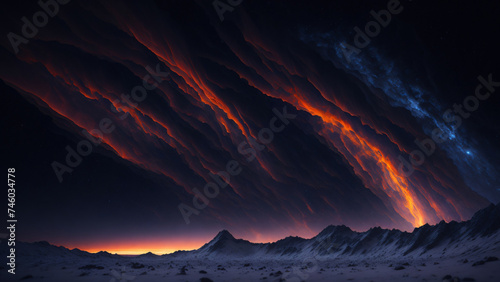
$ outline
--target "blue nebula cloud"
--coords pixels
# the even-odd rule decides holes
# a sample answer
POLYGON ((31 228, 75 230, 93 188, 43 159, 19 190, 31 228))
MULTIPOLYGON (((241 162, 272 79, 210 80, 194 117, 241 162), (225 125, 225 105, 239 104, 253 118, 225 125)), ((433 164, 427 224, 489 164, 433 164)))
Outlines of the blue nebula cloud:
POLYGON ((325 59, 333 63, 337 68, 341 69, 357 78, 372 90, 372 94, 382 92, 389 100, 391 106, 406 109, 420 124, 424 133, 430 137, 434 129, 438 128, 448 136, 448 140, 439 145, 454 163, 460 172, 466 184, 472 189, 492 202, 500 202, 500 194, 496 188, 500 185, 498 178, 499 173, 497 168, 488 161, 486 153, 476 147, 478 142, 467 132, 464 126, 454 128, 452 124, 447 124, 443 118, 443 113, 454 105, 443 105, 437 98, 440 94, 422 87, 417 78, 417 74, 408 69, 404 69, 392 59, 384 55, 373 41, 359 52, 346 53, 346 42, 351 42, 352 38, 344 37, 341 32, 312 32, 304 29, 299 32, 301 40, 311 46, 325 59))

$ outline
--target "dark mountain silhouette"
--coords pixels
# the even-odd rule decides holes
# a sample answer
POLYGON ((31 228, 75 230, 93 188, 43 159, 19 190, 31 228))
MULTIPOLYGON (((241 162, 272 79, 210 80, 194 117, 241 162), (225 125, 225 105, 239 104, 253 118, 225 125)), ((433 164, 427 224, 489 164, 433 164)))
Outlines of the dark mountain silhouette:
POLYGON ((185 255, 212 256, 222 255, 239 257, 244 256, 269 256, 288 257, 310 255, 328 256, 377 255, 391 256, 408 255, 423 255, 432 250, 445 250, 452 247, 455 251, 460 253, 467 252, 468 248, 472 250, 477 249, 475 243, 478 238, 488 239, 493 234, 497 235, 492 240, 498 239, 498 232, 500 228, 500 206, 492 204, 486 208, 477 212, 469 221, 460 222, 452 221, 448 223, 442 221, 435 225, 426 224, 414 229, 411 233, 394 229, 390 230, 378 227, 372 228, 364 232, 356 232, 343 225, 339 226, 329 225, 316 236, 310 239, 306 239, 298 237, 287 237, 273 243, 257 244, 241 239, 236 239, 226 230, 221 231, 215 238, 199 249, 185 253, 185 255))
MULTIPOLYGON (((189 251, 178 251, 172 254, 163 255, 182 258, 197 257, 215 257, 219 256, 240 257, 262 256, 266 257, 292 258, 306 256, 329 256, 333 257, 365 255, 376 256, 399 256, 403 255, 420 256, 432 251, 445 252, 451 250, 457 254, 478 252, 480 248, 499 241, 500 233, 500 206, 492 204, 486 208, 479 211, 468 221, 460 222, 452 221, 448 223, 442 221, 435 225, 426 224, 414 229, 411 233, 394 229, 390 230, 378 227, 372 228, 364 232, 356 232, 343 225, 337 226, 330 225, 313 238, 287 237, 272 243, 253 243, 243 239, 236 239, 228 230, 222 230, 210 241, 197 250, 189 251)), ((93 254, 77 249, 70 250, 66 248, 54 246, 46 242, 26 243, 18 242, 18 254, 22 256, 28 255, 70 257, 74 256, 99 257, 120 257, 103 251, 93 254)), ((143 257, 158 257, 151 253, 140 255, 143 257)))

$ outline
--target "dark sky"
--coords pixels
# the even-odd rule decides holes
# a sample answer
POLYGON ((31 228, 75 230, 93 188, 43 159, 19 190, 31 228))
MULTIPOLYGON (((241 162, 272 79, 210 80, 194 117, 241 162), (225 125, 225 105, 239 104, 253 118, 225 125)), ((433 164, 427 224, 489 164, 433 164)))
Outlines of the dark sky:
MULTIPOLYGON (((387 9, 389 1, 243 1, 225 14, 222 22, 211 1, 72 1, 64 6, 15 52, 7 36, 11 32, 23 37, 23 16, 30 20, 41 8, 36 1, 24 1, 2 9, 0 86, 5 100, 2 104, 4 168, 16 167, 18 240, 46 242, 93 251, 104 250, 123 253, 154 251, 160 253, 199 247, 224 227, 238 237, 264 243, 291 235, 311 237, 330 224, 343 224, 360 231, 376 226, 409 230, 426 223, 466 219, 490 202, 499 202, 500 89, 481 100, 473 97, 481 78, 499 81, 498 3, 437 3, 430 1, 400 1, 399 10, 368 44, 346 58, 341 46, 355 46, 356 30, 375 20, 372 11, 387 9), (401 159, 408 163, 419 147, 414 141, 430 140, 436 128, 450 136, 422 159, 422 163, 400 171, 401 159), (92 151, 79 159, 67 159, 68 150, 86 149, 89 143, 92 151), (211 174, 233 172, 226 185, 211 174), (97 147, 88 141, 89 133, 103 138, 97 147), (461 115, 453 106, 469 101, 461 115), (54 165, 66 172, 55 173, 54 165)), ((489 93, 484 85, 481 94, 489 93)))

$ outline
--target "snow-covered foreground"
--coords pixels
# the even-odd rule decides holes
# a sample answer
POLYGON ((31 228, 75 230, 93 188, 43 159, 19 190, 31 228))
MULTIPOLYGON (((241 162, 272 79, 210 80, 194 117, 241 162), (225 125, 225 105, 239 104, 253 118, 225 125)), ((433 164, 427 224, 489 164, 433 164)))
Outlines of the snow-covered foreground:
MULTIPOLYGON (((150 253, 134 257, 114 255, 104 252, 92 254, 76 249, 72 250, 51 245, 47 242, 27 243, 18 242, 16 246, 16 275, 7 273, 8 267, 4 262, 0 267, 0 281, 166 281, 383 281, 500 281, 500 205, 492 205, 475 214, 471 220, 464 222, 442 222, 433 226, 427 225, 417 228, 412 233, 376 228, 363 232, 355 232, 345 226, 329 226, 312 239, 288 237, 273 243, 260 244, 234 238, 228 231, 222 231, 212 240, 197 250, 177 252, 173 254, 158 256, 150 253)), ((4 261, 8 254, 6 244, 2 244, 0 254, 4 261)))
POLYGON ((469 257, 469 261, 464 263, 463 259, 453 258, 444 259, 431 257, 412 260, 405 259, 395 260, 345 260, 337 259, 320 261, 313 258, 302 261, 277 260, 265 261, 231 260, 222 261, 210 260, 175 261, 162 258, 128 258, 86 259, 79 261, 40 262, 31 264, 19 269, 14 277, 2 270, 1 281, 12 281, 24 278, 28 281, 174 281, 442 281, 445 276, 457 277, 464 281, 498 281, 500 266, 500 261, 485 262, 485 264, 473 266, 475 262, 480 261, 483 257, 469 257), (211 280, 200 280, 205 277, 211 280))

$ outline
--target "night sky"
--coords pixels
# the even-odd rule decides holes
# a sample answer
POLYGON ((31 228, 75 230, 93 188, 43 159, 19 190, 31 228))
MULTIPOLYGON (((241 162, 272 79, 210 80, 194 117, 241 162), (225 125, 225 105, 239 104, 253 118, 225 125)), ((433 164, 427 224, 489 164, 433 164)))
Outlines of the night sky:
POLYGON ((478 209, 500 201, 500 85, 500 74, 499 5, 495 3, 437 3, 430 1, 400 1, 398 12, 366 46, 346 57, 345 43, 355 47, 356 27, 362 29, 375 18, 371 12, 388 8, 388 1, 242 1, 219 17, 212 1, 76 1, 58 5, 60 10, 15 52, 7 34, 22 35, 23 16, 30 20, 41 8, 35 0, 10 4, 2 9, 0 87, 2 94, 3 168, 16 167, 18 241, 45 241, 70 248, 128 254, 148 252, 164 253, 200 247, 222 229, 253 242, 270 242, 290 235, 310 238, 330 224, 343 224, 359 232, 377 226, 408 231, 427 223, 469 219, 478 209), (436 128, 448 137, 427 155, 401 170, 402 161, 409 163, 422 140, 431 140, 436 128), (87 155, 67 159, 68 152, 80 150, 87 155), (473 98, 479 84, 484 99, 473 98), (226 184, 217 174, 230 176, 226 184), (461 105, 462 113, 455 111, 454 104, 461 105))

